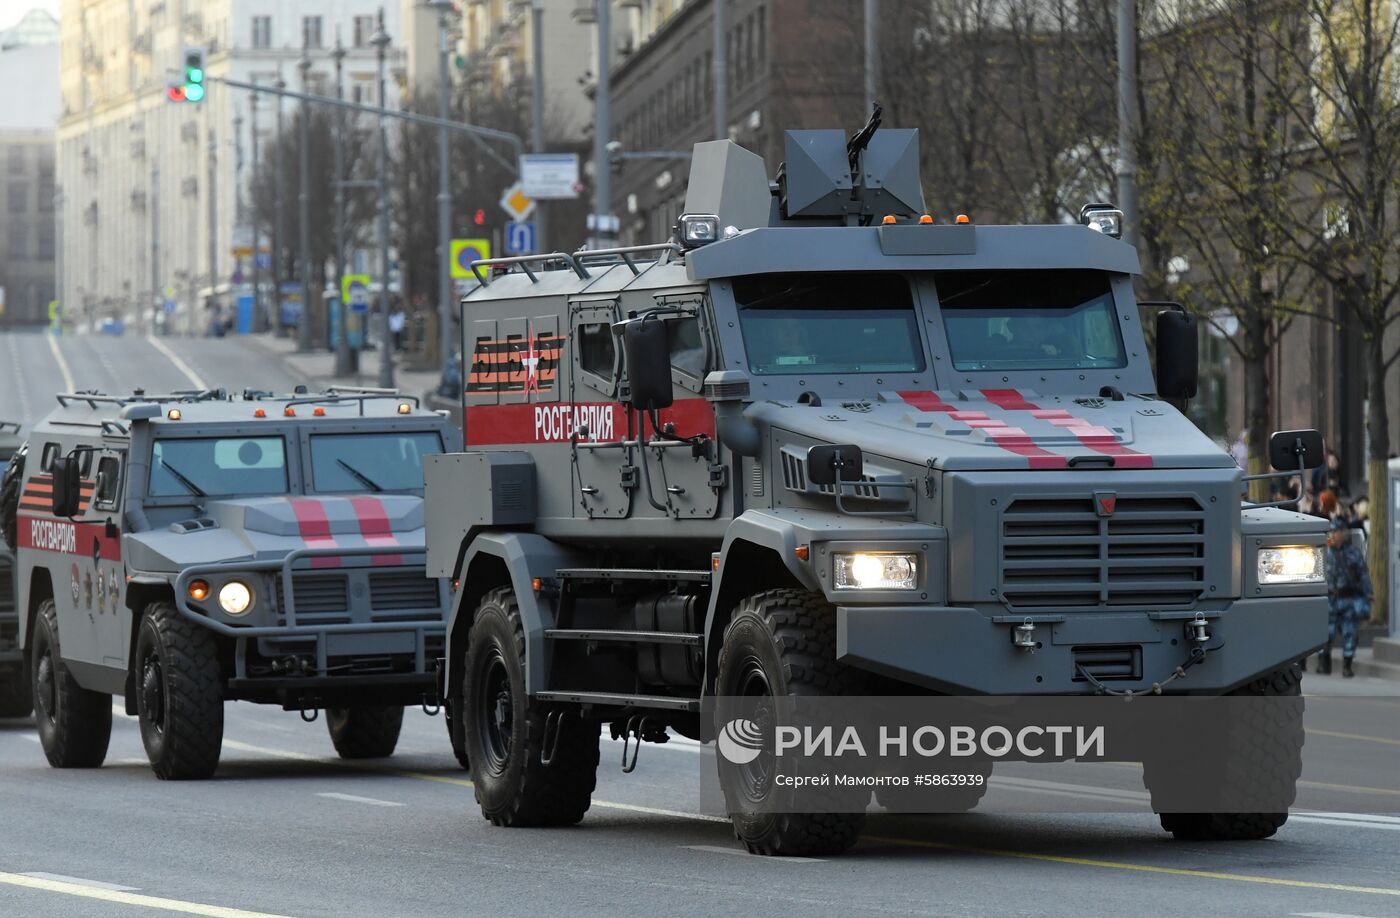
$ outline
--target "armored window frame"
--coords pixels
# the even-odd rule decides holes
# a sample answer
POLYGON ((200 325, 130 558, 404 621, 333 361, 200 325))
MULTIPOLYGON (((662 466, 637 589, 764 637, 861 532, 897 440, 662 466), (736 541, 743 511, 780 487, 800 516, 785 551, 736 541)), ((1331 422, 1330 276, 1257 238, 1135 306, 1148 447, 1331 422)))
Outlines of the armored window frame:
POLYGON ((98 463, 96 480, 94 484, 93 505, 97 510, 116 510, 121 491, 122 472, 120 455, 108 454, 103 456, 98 463), (104 481, 112 483, 110 492, 104 491, 102 486, 104 481), (110 470, 108 477, 103 477, 110 470))
POLYGON ((580 331, 585 326, 603 325, 602 333, 612 336, 611 325, 618 320, 618 305, 616 299, 604 299, 587 302, 575 302, 570 305, 570 332, 572 355, 572 364, 577 375, 577 381, 596 389, 611 398, 616 398, 622 374, 621 355, 616 339, 612 342, 613 362, 606 375, 597 368, 586 365, 584 361, 584 349, 580 340, 580 331))
POLYGON ((60 450, 59 444, 55 442, 46 442, 43 447, 40 460, 40 471, 46 473, 51 471, 54 459, 58 457, 60 450))
POLYGON ((713 366, 717 350, 704 306, 706 298, 701 293, 678 296, 660 296, 656 298, 658 306, 674 311, 664 317, 673 385, 699 394, 702 390, 704 378, 713 366), (677 363, 674 347, 676 340, 672 330, 678 323, 695 321, 701 350, 701 364, 698 374, 686 366, 677 363))

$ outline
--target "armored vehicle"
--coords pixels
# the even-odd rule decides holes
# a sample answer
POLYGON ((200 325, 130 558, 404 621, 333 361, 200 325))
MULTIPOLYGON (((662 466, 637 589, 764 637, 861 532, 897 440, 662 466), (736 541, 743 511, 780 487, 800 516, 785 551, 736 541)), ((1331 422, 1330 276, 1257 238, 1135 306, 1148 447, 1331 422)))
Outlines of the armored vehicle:
POLYGON ((204 778, 214 773, 220 757, 225 700, 277 704, 312 721, 323 708, 335 749, 346 758, 388 756, 396 745, 405 707, 435 698, 433 664, 442 653, 448 594, 444 582, 424 577, 422 458, 458 446, 457 432, 444 418, 389 390, 332 391, 278 397, 250 390, 235 399, 220 391, 113 396, 87 392, 58 396, 58 408, 30 431, 30 450, 10 466, 21 487, 6 494, 5 517, 15 518, 20 645, 27 654, 43 751, 55 767, 94 767, 106 757, 115 694, 123 696, 127 713, 138 716, 144 745, 156 775, 169 779, 204 778))
MULTIPOLYGON (((5 542, 0 542, 0 717, 26 717, 32 711, 32 702, 28 679, 24 669, 23 656, 18 640, 18 616, 16 612, 16 586, 14 576, 14 556, 5 542)), ((23 446, 19 423, 0 420, 0 463, 9 464, 11 459, 23 446)), ((0 506, 4 505, 6 491, 18 495, 19 480, 8 475, 0 481, 0 506)), ((1 519, 8 540, 14 524, 12 516, 1 519)))
MULTIPOLYGON (((934 221, 923 208, 915 131, 875 131, 875 120, 848 143, 840 131, 790 131, 777 181, 769 182, 761 158, 727 141, 696 145, 684 213, 667 244, 477 262, 486 283, 463 299, 465 451, 427 459, 428 571, 456 581, 443 682, 455 750, 468 760, 482 814, 502 826, 575 823, 589 807, 602 723, 630 741, 698 735, 706 697, 848 694, 1078 695, 1111 692, 1297 694, 1297 660, 1326 637, 1321 522, 1278 507, 1241 507, 1241 469, 1178 410, 1196 388, 1196 324, 1182 309, 1157 314, 1155 380, 1133 287, 1138 253, 1118 238, 1122 215, 1106 204, 1086 208, 1080 225, 990 226, 934 221)), ((755 853, 804 854, 839 851, 856 840, 862 813, 764 813, 730 797, 735 833, 755 853)), ((1162 813, 1163 826, 1181 837, 1265 837, 1287 814, 1162 813)), ((1308 430, 1275 438, 1282 468, 1315 464, 1320 439, 1308 430)), ((1258 754, 1277 758, 1293 792, 1302 727, 1291 727, 1258 754)), ((1210 750, 1195 750, 1192 774, 1216 776, 1210 750)), ((759 800, 772 790, 771 775, 756 773, 745 791, 759 800)), ((949 803, 950 810, 974 805, 984 787, 949 803)))

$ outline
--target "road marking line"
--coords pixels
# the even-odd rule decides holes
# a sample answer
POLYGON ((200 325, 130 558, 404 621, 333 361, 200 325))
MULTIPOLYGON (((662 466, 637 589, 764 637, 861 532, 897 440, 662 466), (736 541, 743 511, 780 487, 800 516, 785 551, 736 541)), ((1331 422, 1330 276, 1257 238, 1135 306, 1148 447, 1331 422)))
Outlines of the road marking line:
POLYGON ((139 891, 139 888, 66 875, 34 871, 22 873, 23 876, 66 883, 98 889, 104 889, 114 891, 132 892, 139 891))
POLYGON ((825 862, 825 859, 796 856, 763 856, 753 855, 743 849, 706 845, 682 845, 683 849, 708 853, 746 857, 760 862, 775 863, 818 863, 825 862))
POLYGON ((112 903, 214 918, 286 918, 277 915, 140 894, 119 890, 94 887, 77 883, 57 880, 28 875, 0 872, 0 884, 62 894, 112 903))
POLYGON ((1273 877, 1141 864, 990 848, 927 840, 863 835, 862 840, 907 847, 937 849, 1018 859, 1146 873, 1220 880, 1265 885, 1400 897, 1400 888, 1372 887, 1273 877))
POLYGON ((401 803, 335 792, 323 792, 315 795, 322 798, 385 807, 401 807, 406 804, 401 803))
POLYGON ((1358 828, 1394 831, 1400 831, 1400 825, 1394 825, 1360 822, 1352 820, 1317 817, 1300 814, 1290 814, 1290 821, 1296 821, 1307 823, 1345 827, 1354 829, 1358 828))
POLYGON ((1344 913, 1322 912, 1312 912, 1308 913, 1291 913, 1291 918, 1368 918, 1368 916, 1363 916, 1344 913))
POLYGON ((147 340, 171 362, 182 374, 186 376, 197 389, 204 390, 210 388, 203 379, 181 358, 156 336, 147 336, 147 340))
POLYGON ((1372 736, 1370 735, 1308 728, 1305 733, 1321 736, 1346 739, 1400 746, 1400 739, 1372 736))
POLYGON ((77 388, 70 368, 57 343, 57 337, 50 334, 45 336, 63 378, 66 392, 73 392, 77 388))

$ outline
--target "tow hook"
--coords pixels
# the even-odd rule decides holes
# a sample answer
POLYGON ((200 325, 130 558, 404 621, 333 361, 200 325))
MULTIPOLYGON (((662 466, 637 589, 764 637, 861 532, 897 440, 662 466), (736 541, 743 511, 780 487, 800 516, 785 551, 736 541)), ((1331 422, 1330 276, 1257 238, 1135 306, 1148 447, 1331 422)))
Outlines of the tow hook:
POLYGON ((1208 629, 1208 623, 1203 613, 1197 612, 1194 619, 1189 622, 1187 628, 1191 640, 1198 645, 1202 646, 1211 640, 1211 635, 1208 629))
POLYGON ((1039 644, 1035 637, 1036 625, 1028 618, 1021 624, 1014 627, 1012 635, 1013 639, 1013 646, 1032 653, 1036 650, 1039 644))
POLYGON ((300 716, 303 721, 307 723, 312 723, 316 722, 319 716, 319 708, 309 708, 303 707, 300 711, 300 716))
POLYGON ((634 714, 620 730, 616 724, 611 725, 611 732, 614 740, 620 738, 624 740, 621 767, 622 773, 629 774, 636 769, 642 742, 665 743, 670 739, 664 723, 659 722, 646 715, 634 714), (633 735, 636 737, 636 746, 631 745, 633 735), (629 761, 629 750, 631 754, 629 761))

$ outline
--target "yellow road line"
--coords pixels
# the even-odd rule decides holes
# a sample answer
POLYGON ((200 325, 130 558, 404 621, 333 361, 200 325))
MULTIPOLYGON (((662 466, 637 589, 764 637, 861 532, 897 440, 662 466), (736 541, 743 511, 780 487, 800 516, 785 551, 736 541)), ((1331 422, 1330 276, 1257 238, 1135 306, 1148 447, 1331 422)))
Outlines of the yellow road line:
POLYGON ((150 909, 216 918, 286 918, 278 915, 140 894, 4 872, 0 872, 0 884, 103 901, 109 903, 142 907, 150 909))
POLYGON ((147 340, 171 362, 182 374, 186 376, 197 389, 208 389, 209 387, 201 377, 181 358, 156 336, 147 336, 147 340))
POLYGON ((1400 739, 1391 738, 1345 732, 1315 729, 1309 728, 1305 733, 1314 735, 1384 744, 1389 745, 1400 746, 1400 739))
POLYGON ((900 846, 946 850, 1010 858, 1147 873, 1297 888, 1400 897, 1400 888, 1374 887, 1272 877, 1140 864, 1000 849, 925 840, 874 836, 863 836, 863 840, 900 846))
POLYGON ((1400 796, 1400 789, 1371 787, 1304 780, 1299 780, 1297 786, 1362 794, 1389 795, 1400 796))
POLYGON ((64 381, 65 392, 73 392, 76 388, 74 378, 68 364, 57 343, 57 335, 47 334, 48 343, 64 381))

